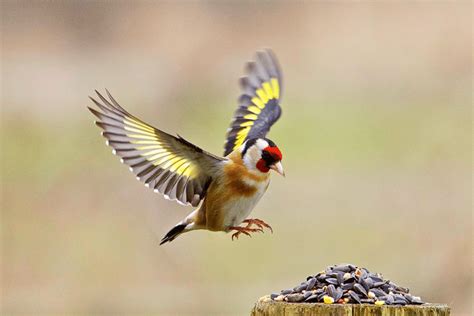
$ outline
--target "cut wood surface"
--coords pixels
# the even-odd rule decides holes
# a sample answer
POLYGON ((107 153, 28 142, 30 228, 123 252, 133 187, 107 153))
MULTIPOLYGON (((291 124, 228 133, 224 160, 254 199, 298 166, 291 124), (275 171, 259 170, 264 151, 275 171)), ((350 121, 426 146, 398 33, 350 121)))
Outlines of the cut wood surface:
POLYGON ((276 315, 289 316, 304 316, 308 315, 315 316, 401 316, 450 316, 450 311, 449 305, 439 304, 429 304, 401 306, 380 306, 365 304, 333 304, 311 303, 298 303, 278 302, 271 300, 269 296, 264 296, 256 303, 251 313, 251 316, 272 316, 276 315))

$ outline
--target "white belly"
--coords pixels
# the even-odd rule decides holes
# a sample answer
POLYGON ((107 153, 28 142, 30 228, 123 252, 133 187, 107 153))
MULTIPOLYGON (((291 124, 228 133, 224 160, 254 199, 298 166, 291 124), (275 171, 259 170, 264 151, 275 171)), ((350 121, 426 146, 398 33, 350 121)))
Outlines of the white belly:
POLYGON ((241 224, 249 215, 255 206, 261 198, 265 192, 269 184, 269 180, 258 183, 251 183, 257 186, 257 192, 253 196, 249 197, 243 197, 230 201, 225 206, 225 210, 224 225, 228 227, 231 226, 237 226, 241 224))

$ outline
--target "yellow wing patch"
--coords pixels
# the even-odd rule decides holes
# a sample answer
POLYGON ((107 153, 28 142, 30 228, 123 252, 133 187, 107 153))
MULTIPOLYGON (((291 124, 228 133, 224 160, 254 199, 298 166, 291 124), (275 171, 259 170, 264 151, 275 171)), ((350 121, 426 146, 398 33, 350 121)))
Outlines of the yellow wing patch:
POLYGON ((272 91, 275 99, 279 99, 280 95, 280 89, 278 81, 276 78, 272 78, 271 81, 272 91))
POLYGON ((251 127, 249 126, 244 128, 237 133, 234 149, 237 148, 242 145, 245 140, 247 135, 250 130, 251 127))
POLYGON ((148 126, 137 120, 133 118, 128 117, 124 117, 123 120, 124 123, 128 125, 134 126, 139 129, 146 131, 147 131, 154 134, 154 130, 152 127, 148 126))
MULTIPOLYGON (((248 114, 243 117, 246 119, 255 121, 253 120, 255 120, 259 117, 258 116, 254 114, 248 114)), ((243 126, 242 123, 241 126, 243 126)))
MULTIPOLYGON (((128 143, 134 147, 130 147, 125 146, 129 149, 125 151, 121 148, 114 148, 114 152, 120 152, 123 157, 123 161, 133 168, 144 165, 143 161, 147 161, 147 165, 166 170, 178 175, 187 177, 191 180, 198 177, 198 172, 190 159, 174 150, 171 144, 169 143, 170 139, 163 139, 157 130, 134 118, 124 114, 112 108, 105 108, 109 115, 114 114, 112 118, 93 110, 94 114, 105 121, 99 123, 105 130, 105 134, 110 141, 124 144, 128 143), (125 141, 120 135, 122 132, 126 138, 125 141), (135 154, 126 155, 126 153, 133 151, 135 154), (121 121, 122 125, 117 125, 117 120, 121 121)), ((120 147, 122 145, 115 145, 120 147)))
POLYGON ((277 78, 271 78, 270 80, 262 83, 260 88, 256 89, 255 96, 250 101, 254 104, 250 104, 246 109, 252 114, 247 114, 242 117, 248 121, 240 123, 241 130, 237 133, 233 149, 234 150, 240 147, 245 141, 250 130, 254 123, 259 117, 259 115, 262 111, 267 105, 270 100, 279 98, 280 90, 279 84, 277 78))
POLYGON ((209 184, 212 179, 214 167, 224 159, 206 152, 182 138, 173 136, 151 126, 130 114, 114 100, 108 92, 109 100, 96 92, 103 104, 92 98, 91 99, 101 111, 89 107, 92 113, 100 120, 95 122, 103 130, 102 134, 107 140, 107 145, 113 147, 113 153, 121 158, 121 162, 127 165, 139 181, 144 182, 146 186, 172 200, 197 206, 204 197, 209 184))
POLYGON ((192 178, 194 177, 193 168, 189 160, 163 147, 163 142, 160 140, 158 135, 154 133, 154 130, 145 125, 135 120, 132 121, 130 118, 124 118, 123 121, 124 125, 124 129, 131 133, 126 133, 126 136, 131 137, 131 144, 150 144, 146 146, 137 146, 137 149, 144 151, 139 155, 154 165, 168 170, 181 176, 186 176, 192 178), (129 127, 129 125, 133 126, 135 127, 129 127))
POLYGON ((259 114, 261 113, 261 109, 255 106, 251 105, 246 109, 249 111, 253 113, 258 115, 259 114))

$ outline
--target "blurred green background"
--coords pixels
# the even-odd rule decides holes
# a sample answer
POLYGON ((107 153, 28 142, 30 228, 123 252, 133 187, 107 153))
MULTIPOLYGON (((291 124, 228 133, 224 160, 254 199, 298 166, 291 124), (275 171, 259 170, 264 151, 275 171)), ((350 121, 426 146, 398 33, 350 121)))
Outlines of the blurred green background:
POLYGON ((2 187, 2 314, 77 314, 246 315, 259 296, 293 286, 331 263, 350 262, 381 273, 428 301, 451 304, 454 316, 472 314, 472 192, 471 188, 472 6, 470 1, 396 2, 229 2, 186 2, 2 1, 2 118, 1 123, 2 187), (224 138, 239 92, 237 80, 243 73, 243 65, 257 49, 271 46, 279 58, 284 74, 283 116, 269 134, 282 150, 287 178, 274 176, 270 188, 252 215, 271 223, 275 232, 231 242, 230 235, 200 231, 186 234, 169 245, 158 247, 159 238, 192 210, 169 201, 145 188, 112 156, 86 108, 94 89, 108 88, 118 101, 133 113, 161 129, 178 134, 216 154, 222 154, 224 138))

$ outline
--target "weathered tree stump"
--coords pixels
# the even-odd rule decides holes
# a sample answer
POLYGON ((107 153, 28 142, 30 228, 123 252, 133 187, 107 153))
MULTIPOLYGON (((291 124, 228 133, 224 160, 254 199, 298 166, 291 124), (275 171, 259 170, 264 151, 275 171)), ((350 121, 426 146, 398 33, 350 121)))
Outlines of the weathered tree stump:
POLYGON ((289 316, 304 316, 308 315, 315 316, 450 316, 450 309, 447 305, 441 304, 429 304, 401 306, 380 306, 365 304, 333 304, 311 303, 295 303, 279 302, 271 300, 269 296, 264 296, 256 303, 251 313, 251 316, 272 316, 276 315, 289 316))

